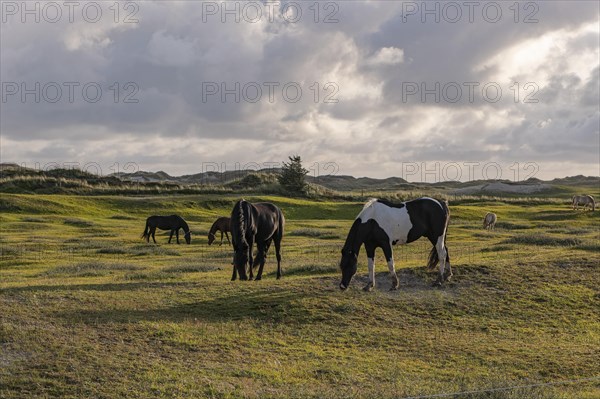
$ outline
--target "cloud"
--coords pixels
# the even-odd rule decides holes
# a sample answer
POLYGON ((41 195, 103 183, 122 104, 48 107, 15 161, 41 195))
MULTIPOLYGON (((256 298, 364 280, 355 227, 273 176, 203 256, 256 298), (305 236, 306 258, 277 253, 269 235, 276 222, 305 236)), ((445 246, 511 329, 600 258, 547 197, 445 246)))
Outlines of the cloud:
POLYGON ((194 173, 204 162, 239 163, 281 161, 292 153, 299 153, 309 162, 337 162, 341 173, 380 177, 397 175, 405 162, 457 162, 494 160, 509 166, 516 162, 535 162, 541 165, 538 177, 572 174, 597 174, 599 160, 599 80, 598 4, 591 2, 546 2, 538 4, 537 23, 522 22, 531 10, 520 9, 518 24, 509 3, 502 3, 502 19, 494 24, 485 20, 479 7, 470 23, 465 12, 458 22, 435 21, 432 15, 424 24, 419 14, 407 17, 402 2, 358 2, 319 3, 318 11, 308 3, 302 3, 302 18, 294 23, 283 11, 287 3, 282 3, 270 21, 265 14, 257 21, 223 19, 221 8, 213 16, 201 2, 140 2, 135 16, 139 23, 122 23, 127 10, 121 10, 117 24, 107 2, 102 19, 94 24, 78 18, 72 23, 21 23, 19 17, 2 24, 0 71, 4 99, 0 121, 2 161, 22 162, 100 162, 108 166, 116 162, 135 162, 142 170, 162 169, 170 173, 194 173), (47 102, 43 87, 54 81, 64 89, 60 102, 47 102), (35 101, 35 94, 7 94, 6 82, 31 90, 39 82, 41 101, 35 101), (103 95, 97 103, 86 100, 85 84, 99 84, 103 95), (484 89, 491 82, 502 89, 498 101, 489 101, 484 89), (77 82, 73 102, 68 101, 66 82, 77 82), (407 95, 407 84, 418 88, 417 94, 407 95), (469 96, 468 82, 475 82, 472 101, 469 96), (257 101, 250 101, 259 87, 261 91, 257 101), (218 87, 218 93, 208 94, 207 88, 218 87))
POLYGON ((392 65, 399 64, 404 62, 404 51, 401 49, 393 47, 384 47, 379 50, 368 62, 369 64, 374 65, 392 65))

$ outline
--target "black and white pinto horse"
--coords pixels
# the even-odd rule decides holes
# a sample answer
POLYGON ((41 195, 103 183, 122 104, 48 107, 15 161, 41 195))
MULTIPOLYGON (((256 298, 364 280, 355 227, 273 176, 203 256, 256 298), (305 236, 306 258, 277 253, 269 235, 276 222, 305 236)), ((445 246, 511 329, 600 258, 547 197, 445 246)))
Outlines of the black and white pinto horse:
POLYGON ((375 286, 375 272, 374 257, 376 248, 381 248, 387 261, 392 283, 392 290, 398 289, 399 282, 395 269, 392 249, 393 245, 410 243, 422 237, 427 237, 433 246, 429 255, 428 268, 432 269, 440 262, 439 273, 436 285, 440 285, 452 276, 450 261, 445 243, 450 215, 447 202, 425 197, 414 200, 396 204, 380 199, 373 199, 366 203, 352 225, 343 248, 340 266, 342 273, 342 279, 339 286, 343 290, 348 288, 352 278, 357 270, 357 261, 360 248, 364 244, 367 256, 369 273, 369 282, 363 289, 370 292, 375 286))
POLYGON ((170 230, 169 242, 170 244, 174 233, 176 236, 177 244, 180 244, 179 237, 179 229, 183 229, 184 233, 184 237, 187 244, 190 244, 191 240, 191 233, 188 225, 183 218, 177 215, 172 215, 168 216, 151 216, 147 218, 145 228, 141 238, 145 238, 148 243, 151 236, 155 244, 156 243, 155 236, 156 229, 165 230, 170 230))
POLYGON ((281 261, 280 248, 284 231, 285 219, 280 209, 271 203, 251 203, 242 199, 235 204, 231 213, 230 224, 232 243, 234 250, 232 282, 237 278, 237 272, 240 276, 240 280, 253 280, 253 267, 260 265, 255 280, 261 280, 267 253, 272 242, 275 246, 277 263, 277 279, 281 278, 281 261), (253 244, 256 243, 257 249, 256 258, 252 259, 253 244), (246 270, 249 264, 249 278, 246 270))

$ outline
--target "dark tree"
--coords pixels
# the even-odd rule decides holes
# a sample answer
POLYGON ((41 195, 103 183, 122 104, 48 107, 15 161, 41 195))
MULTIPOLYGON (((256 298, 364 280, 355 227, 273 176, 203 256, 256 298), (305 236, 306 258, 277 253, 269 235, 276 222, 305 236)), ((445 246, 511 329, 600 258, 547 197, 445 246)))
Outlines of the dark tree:
POLYGON ((284 162, 280 176, 278 178, 279 183, 287 190, 293 193, 305 194, 307 190, 307 184, 305 181, 305 177, 309 171, 303 168, 301 158, 298 154, 294 156, 290 156, 288 163, 284 162))

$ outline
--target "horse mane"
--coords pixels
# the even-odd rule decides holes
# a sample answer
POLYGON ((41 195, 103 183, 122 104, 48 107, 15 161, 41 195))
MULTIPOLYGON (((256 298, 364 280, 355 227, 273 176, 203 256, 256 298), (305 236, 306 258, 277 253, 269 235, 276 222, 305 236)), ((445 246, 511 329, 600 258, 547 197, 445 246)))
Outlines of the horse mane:
POLYGON ((216 227, 220 219, 219 217, 211 226, 210 231, 209 229, 209 234, 214 234, 216 231, 217 230, 216 227))
POLYGON ((186 221, 181 218, 182 223, 182 227, 185 233, 187 234, 190 230, 188 225, 186 221))
POLYGON ((248 243, 246 239, 245 228, 246 222, 246 218, 244 212, 244 206, 245 200, 242 199, 238 201, 237 205, 231 215, 232 237, 235 237, 237 241, 241 243, 243 247, 248 247, 248 243))
POLYGON ((363 209, 364 210, 368 208, 374 204, 374 203, 378 201, 378 199, 376 198, 371 198, 364 204, 363 209))

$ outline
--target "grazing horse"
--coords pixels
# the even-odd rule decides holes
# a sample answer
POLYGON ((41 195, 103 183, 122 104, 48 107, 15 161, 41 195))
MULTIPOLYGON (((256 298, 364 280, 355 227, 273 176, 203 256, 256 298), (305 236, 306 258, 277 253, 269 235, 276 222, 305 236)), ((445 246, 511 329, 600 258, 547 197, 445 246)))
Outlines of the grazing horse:
POLYGON ((495 213, 489 212, 485 215, 483 222, 483 228, 488 230, 492 230, 495 229, 495 225, 497 220, 497 216, 495 213))
POLYGON ((578 209, 579 205, 582 205, 584 210, 590 205, 593 212, 595 209, 595 202, 594 198, 590 195, 576 195, 572 197, 572 205, 574 210, 578 209))
POLYGON ((187 223, 179 215, 171 215, 169 216, 152 216, 147 218, 145 229, 141 237, 146 239, 147 242, 149 242, 150 235, 156 244, 155 235, 156 229, 165 230, 170 230, 169 242, 170 244, 174 233, 176 234, 177 244, 180 244, 179 239, 179 229, 183 229, 185 233, 184 237, 187 244, 190 244, 191 240, 191 233, 187 223))
POLYGON ((219 217, 212 225, 208 234, 208 245, 212 244, 216 238, 215 233, 220 230, 220 242, 219 246, 223 244, 223 235, 224 233, 229 244, 231 244, 229 237, 228 232, 230 232, 230 217, 219 217))
POLYGON ((260 266, 255 280, 261 280, 267 253, 272 241, 275 245, 277 264, 277 279, 281 278, 281 263, 280 246, 284 231, 285 219, 280 209, 271 203, 250 203, 242 199, 234 205, 231 215, 231 233, 234 252, 232 282, 237 278, 238 272, 241 280, 253 280, 253 267, 260 266), (252 250, 255 242, 257 246, 257 256, 252 260, 252 250), (246 268, 249 263, 249 277, 247 276, 246 268))
POLYGON ((363 209, 356 218, 349 232, 342 251, 340 266, 342 273, 342 279, 339 286, 343 290, 348 288, 352 278, 357 270, 357 261, 360 248, 364 244, 368 260, 369 282, 363 289, 370 292, 375 286, 375 276, 374 265, 375 249, 379 247, 383 250, 388 266, 392 283, 392 290, 398 289, 399 281, 395 270, 392 249, 392 245, 409 243, 426 236, 433 245, 429 255, 428 268, 432 269, 438 262, 440 263, 438 279, 435 284, 440 285, 452 276, 448 252, 445 244, 450 214, 447 202, 425 197, 414 200, 400 203, 393 203, 379 199, 372 199, 364 205, 363 209))

